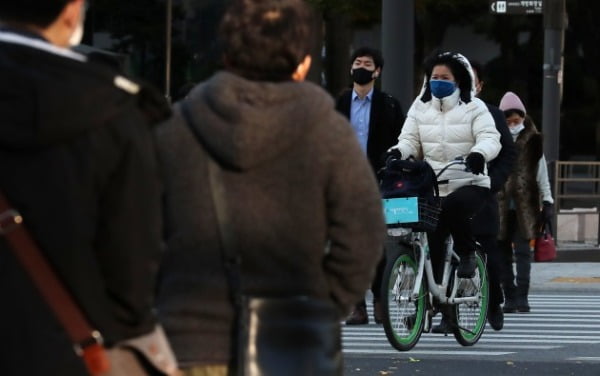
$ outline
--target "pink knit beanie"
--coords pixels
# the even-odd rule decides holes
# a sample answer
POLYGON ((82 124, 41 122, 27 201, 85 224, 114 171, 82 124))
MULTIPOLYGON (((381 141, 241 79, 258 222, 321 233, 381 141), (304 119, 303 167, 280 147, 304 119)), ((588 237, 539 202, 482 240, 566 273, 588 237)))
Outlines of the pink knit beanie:
POLYGON ((505 93, 500 102, 499 107, 502 111, 512 110, 516 110, 521 111, 525 116, 526 110, 524 105, 518 96, 514 93, 509 91, 505 93))

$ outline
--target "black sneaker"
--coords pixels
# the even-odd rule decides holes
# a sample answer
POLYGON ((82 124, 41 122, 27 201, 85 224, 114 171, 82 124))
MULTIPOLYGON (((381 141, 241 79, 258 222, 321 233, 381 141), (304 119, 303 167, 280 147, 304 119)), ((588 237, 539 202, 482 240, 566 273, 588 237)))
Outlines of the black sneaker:
POLYGON ((367 313, 366 306, 363 306, 357 305, 346 321, 346 325, 364 325, 368 324, 368 317, 367 313))
POLYGON ((515 313, 517 312, 517 308, 516 303, 514 300, 510 299, 506 299, 503 308, 503 312, 506 313, 515 313))
POLYGON ((445 316, 442 316, 442 318, 440 322, 441 323, 437 325, 432 327, 432 333, 447 334, 452 332, 452 329, 445 316))
POLYGON ((477 264, 477 260, 474 252, 461 256, 459 264, 457 270, 457 276, 460 278, 470 278, 474 277, 477 264))
POLYGON ((504 316, 503 311, 499 304, 495 306, 490 306, 488 313, 488 321, 490 325, 494 330, 498 331, 502 329, 503 327, 504 320, 504 316))
POLYGON ((529 305, 527 295, 520 295, 514 300, 516 300, 515 305, 516 303, 516 312, 521 313, 527 313, 531 310, 529 305))

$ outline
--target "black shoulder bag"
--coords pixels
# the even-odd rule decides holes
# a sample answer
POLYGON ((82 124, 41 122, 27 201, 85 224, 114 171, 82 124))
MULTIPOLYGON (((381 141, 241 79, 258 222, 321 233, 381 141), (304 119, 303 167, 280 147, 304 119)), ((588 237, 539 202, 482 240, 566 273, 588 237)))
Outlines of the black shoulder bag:
POLYGON ((339 314, 333 302, 306 296, 270 297, 249 296, 243 293, 240 265, 242 261, 236 243, 227 208, 226 189, 222 182, 222 171, 206 147, 202 138, 193 125, 193 121, 184 102, 181 107, 185 119, 207 157, 208 177, 219 228, 223 259, 230 289, 230 294, 237 316, 234 338, 233 360, 230 366, 230 374, 249 376, 272 376, 276 375, 297 376, 332 376, 342 375, 341 329, 339 314))

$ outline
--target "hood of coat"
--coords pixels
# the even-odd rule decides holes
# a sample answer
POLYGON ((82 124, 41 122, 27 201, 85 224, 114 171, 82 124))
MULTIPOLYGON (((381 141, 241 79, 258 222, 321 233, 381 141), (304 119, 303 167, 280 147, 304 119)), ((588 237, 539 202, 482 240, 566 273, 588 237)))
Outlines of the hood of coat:
POLYGON ((429 84, 431 73, 434 67, 441 64, 450 66, 451 69, 458 83, 458 89, 457 87, 458 96, 462 102, 469 103, 475 96, 476 91, 474 77, 474 73, 471 64, 465 56, 459 53, 451 52, 442 52, 428 59, 425 63, 425 69, 426 73, 420 94, 417 96, 425 103, 433 99, 439 99, 432 96, 429 84))
POLYGON ((210 79, 194 89, 185 101, 191 125, 196 131, 211 154, 222 163, 230 167, 242 170, 248 169, 279 156, 295 144, 297 140, 324 123, 324 119, 329 119, 334 100, 322 89, 316 85, 308 82, 282 82, 278 83, 247 80, 241 77, 228 72, 219 72, 210 79))
POLYGON ((0 116, 2 123, 0 130, 0 147, 17 150, 31 148, 37 148, 63 141, 81 133, 102 125, 122 111, 130 111, 133 106, 139 106, 140 98, 136 94, 140 93, 140 86, 118 75, 112 69, 88 62, 84 56, 63 49, 59 49, 42 40, 0 30, 0 98, 0 116))

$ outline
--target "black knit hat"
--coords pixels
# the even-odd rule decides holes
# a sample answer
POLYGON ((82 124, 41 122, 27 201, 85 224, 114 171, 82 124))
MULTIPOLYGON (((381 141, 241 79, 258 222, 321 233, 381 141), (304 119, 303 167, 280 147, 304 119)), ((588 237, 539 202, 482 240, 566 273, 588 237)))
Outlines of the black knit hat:
POLYGON ((473 78, 470 63, 463 55, 453 52, 444 52, 440 53, 435 53, 428 58, 424 64, 425 75, 424 90, 420 100, 424 103, 430 101, 432 97, 429 83, 433 69, 436 65, 444 65, 449 67, 457 82, 460 93, 460 97, 463 102, 468 103, 471 101, 473 93, 473 78))

